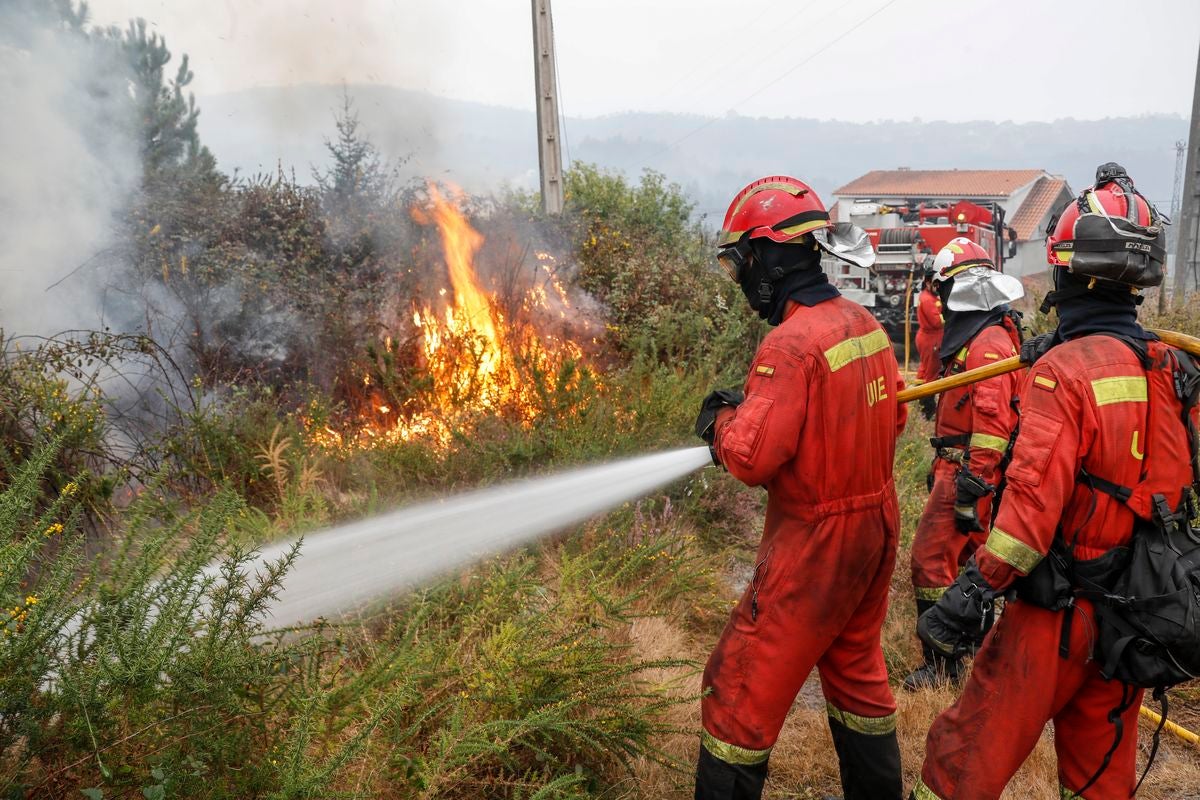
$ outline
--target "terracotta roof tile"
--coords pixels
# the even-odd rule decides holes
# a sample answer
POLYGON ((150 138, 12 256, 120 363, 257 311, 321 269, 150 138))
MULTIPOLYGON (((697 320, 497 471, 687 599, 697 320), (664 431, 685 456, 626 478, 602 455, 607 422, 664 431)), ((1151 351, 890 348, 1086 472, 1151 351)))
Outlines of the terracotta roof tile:
POLYGON ((1004 197, 1046 175, 1045 170, 1035 169, 1018 170, 874 170, 835 190, 833 194, 869 197, 950 197, 963 198, 1004 197))
POLYGON ((1051 211, 1059 197, 1065 191, 1069 192, 1065 179, 1041 177, 1032 189, 1009 223, 1017 232, 1018 240, 1029 240, 1041 237, 1040 226, 1047 213, 1051 211))

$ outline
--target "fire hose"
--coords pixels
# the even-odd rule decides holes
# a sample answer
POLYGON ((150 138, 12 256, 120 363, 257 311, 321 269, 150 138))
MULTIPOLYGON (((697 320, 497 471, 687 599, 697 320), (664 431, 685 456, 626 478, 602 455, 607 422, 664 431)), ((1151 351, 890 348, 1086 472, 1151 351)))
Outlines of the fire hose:
POLYGON ((1184 741, 1200 748, 1200 736, 1181 726, 1168 720, 1164 722, 1162 716, 1158 713, 1144 706, 1139 709, 1142 716, 1146 718, 1153 724, 1157 726, 1162 725, 1165 729, 1184 741))
MULTIPOLYGON (((897 394, 899 402, 909 402, 1000 375, 1015 371, 1025 366, 1018 357, 1012 357, 985 366, 903 390, 897 394)), ((1200 338, 1167 330, 1151 329, 1166 345, 1182 350, 1200 358, 1200 338)), ((1141 714, 1156 725, 1163 724, 1164 728, 1184 741, 1200 748, 1200 736, 1185 728, 1168 720, 1164 722, 1158 713, 1144 706, 1140 708, 1141 714)))
MULTIPOLYGON (((1019 357, 1015 356, 980 367, 906 389, 898 393, 897 398, 900 402, 909 402, 927 397, 993 377, 1013 372, 1025 366, 1019 357)), ((1151 329, 1166 345, 1183 350, 1196 357, 1200 357, 1200 338, 1167 330, 1151 329)))

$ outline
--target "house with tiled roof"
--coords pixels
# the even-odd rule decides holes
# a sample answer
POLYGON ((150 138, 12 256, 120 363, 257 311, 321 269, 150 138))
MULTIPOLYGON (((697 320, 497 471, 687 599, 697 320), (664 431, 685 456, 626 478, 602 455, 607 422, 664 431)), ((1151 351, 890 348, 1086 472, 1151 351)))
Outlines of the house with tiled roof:
POLYGON ((1005 262, 1005 271, 1017 275, 1035 274, 1046 270, 1044 243, 1044 228, 1053 214, 1075 196, 1064 178, 1039 169, 987 170, 918 170, 900 168, 892 170, 874 170, 833 191, 835 218, 850 219, 850 206, 863 203, 878 203, 890 206, 912 205, 923 202, 941 202, 959 200, 995 203, 1005 210, 1005 223, 1016 233, 1016 254, 1005 262))

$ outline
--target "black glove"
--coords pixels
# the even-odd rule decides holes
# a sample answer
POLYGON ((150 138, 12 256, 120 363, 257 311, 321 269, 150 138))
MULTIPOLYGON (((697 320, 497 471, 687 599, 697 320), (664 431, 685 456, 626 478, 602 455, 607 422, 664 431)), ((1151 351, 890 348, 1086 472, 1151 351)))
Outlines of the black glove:
POLYGON ((999 593, 989 585, 980 572, 973 557, 967 564, 954 583, 937 602, 934 606, 920 616, 917 626, 918 635, 925 644, 948 658, 958 658, 978 648, 989 626, 994 602, 999 593))
POLYGON ((724 407, 731 407, 735 408, 744 401, 744 393, 738 389, 727 389, 712 391, 702 402, 695 426, 696 434, 709 445, 711 455, 714 465, 721 465, 714 448, 715 434, 715 424, 718 411, 724 407))
POLYGON ((715 435, 715 422, 718 411, 724 407, 736 407, 744 401, 744 395, 742 391, 737 389, 727 389, 712 391, 702 402, 700 411, 696 421, 696 434, 709 445, 713 446, 715 435))
POLYGON ((964 464, 956 477, 956 493, 954 507, 955 528, 961 533, 966 534, 983 531, 978 510, 980 499, 993 495, 996 488, 970 471, 969 467, 964 464))
POLYGON ((1040 334, 1024 341, 1021 345, 1019 356, 1021 363, 1031 365, 1047 353, 1051 348, 1060 343, 1057 339, 1057 330, 1047 333, 1040 334))

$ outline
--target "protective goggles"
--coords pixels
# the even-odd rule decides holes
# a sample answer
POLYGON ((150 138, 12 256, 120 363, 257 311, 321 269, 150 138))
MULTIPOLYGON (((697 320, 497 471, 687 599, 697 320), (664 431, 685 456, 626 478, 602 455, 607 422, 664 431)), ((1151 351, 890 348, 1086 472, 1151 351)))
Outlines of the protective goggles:
POLYGON ((717 251, 717 260, 720 265, 733 281, 740 282, 751 256, 751 248, 748 239, 743 239, 733 244, 722 248, 717 251))

